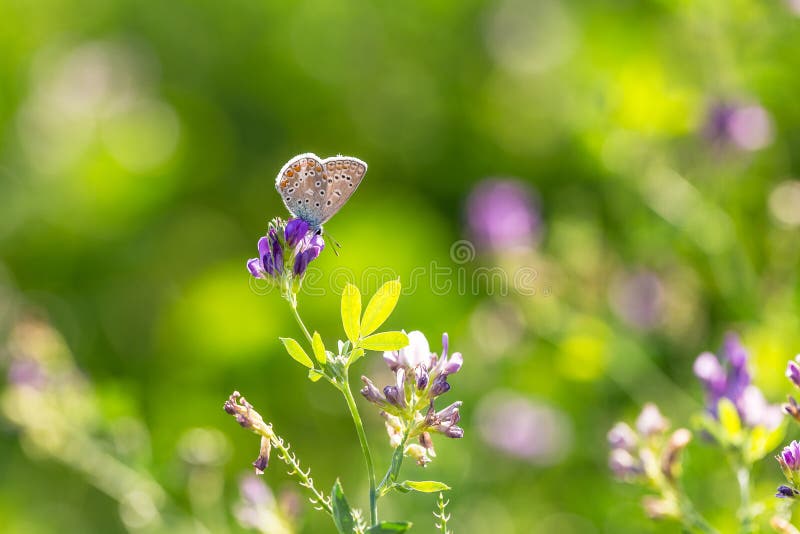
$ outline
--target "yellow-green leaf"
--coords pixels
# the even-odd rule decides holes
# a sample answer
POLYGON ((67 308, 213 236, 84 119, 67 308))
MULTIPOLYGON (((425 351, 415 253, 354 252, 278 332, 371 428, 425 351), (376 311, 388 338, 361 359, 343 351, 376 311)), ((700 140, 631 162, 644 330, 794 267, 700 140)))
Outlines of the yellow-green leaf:
POLYGON ((348 283, 345 287, 342 295, 341 304, 341 313, 343 326, 348 339, 354 344, 360 337, 360 318, 362 305, 360 292, 355 285, 348 283))
POLYGON ((399 279, 387 282, 380 287, 370 300, 367 306, 361 321, 361 335, 364 336, 371 334, 381 326, 392 313, 398 301, 401 291, 401 284, 399 279))
POLYGON ((404 488, 419 492, 428 493, 450 490, 451 488, 447 485, 441 482, 435 481, 410 481, 408 480, 398 484, 404 488))
POLYGON ((327 359, 325 348, 323 342, 319 333, 315 331, 312 338, 312 347, 314 355, 318 362, 322 364, 326 363, 327 359))
POLYGON ((316 369, 311 368, 313 369, 309 369, 308 373, 308 377, 312 382, 316 382, 322 378, 324 377, 323 373, 316 369))
POLYGON ((360 346, 366 350, 385 351, 389 351, 398 350, 408 345, 409 341, 405 333, 397 331, 389 331, 376 334, 369 336, 361 340, 360 346))
POLYGON ((313 368, 313 362, 297 341, 291 338, 279 338, 290 356, 298 362, 308 368, 313 368))
POLYGON ((717 405, 719 420, 726 434, 730 439, 734 439, 738 438, 741 432, 741 421, 737 410, 734 404, 727 398, 722 398, 717 405))
POLYGON ((360 358, 365 354, 365 350, 362 348, 355 348, 350 354, 348 361, 348 365, 351 364, 360 358))

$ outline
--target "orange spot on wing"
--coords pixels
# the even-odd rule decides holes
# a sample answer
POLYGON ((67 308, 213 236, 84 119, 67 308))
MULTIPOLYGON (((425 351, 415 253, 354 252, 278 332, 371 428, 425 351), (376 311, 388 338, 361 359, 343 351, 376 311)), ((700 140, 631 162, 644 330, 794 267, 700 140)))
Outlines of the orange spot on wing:
POLYGON ((288 169, 285 174, 286 176, 291 177, 294 175, 294 171, 293 171, 290 169, 288 169))

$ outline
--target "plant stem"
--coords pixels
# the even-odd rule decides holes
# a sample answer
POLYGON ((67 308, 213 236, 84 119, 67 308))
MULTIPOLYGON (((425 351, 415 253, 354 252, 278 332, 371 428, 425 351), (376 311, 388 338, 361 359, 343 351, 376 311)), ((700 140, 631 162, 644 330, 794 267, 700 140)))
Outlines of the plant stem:
POLYGON ((707 522, 703 516, 698 513, 689 499, 685 495, 680 498, 680 506, 683 518, 683 522, 684 526, 688 532, 700 532, 708 534, 718 534, 718 531, 707 522))
POLYGON ((341 390, 345 398, 353 420, 355 425, 367 468, 370 488, 370 526, 377 525, 378 520, 376 483, 373 460, 362 421, 350 388, 349 381, 349 376, 346 372, 344 382, 341 386, 341 390))
MULTIPOLYGON (((370 526, 376 525, 378 521, 376 485, 373 460, 362 421, 354 398, 349 383, 349 375, 346 368, 344 379, 340 385, 337 381, 333 382, 343 394, 347 403, 352 418, 356 429, 367 469, 370 488, 370 526)), ((298 312, 296 299, 293 295, 287 299, 298 324, 309 342, 313 347, 313 339, 298 312)))
POLYGON ((301 318, 298 312, 297 307, 297 301, 294 299, 287 299, 289 301, 294 317, 304 334, 310 344, 312 344, 312 337, 301 318))
POLYGON ((753 531, 752 524, 752 520, 750 508, 750 471, 749 467, 743 465, 736 468, 736 477, 739 485, 740 495, 739 516, 741 523, 740 533, 744 534, 748 534, 753 531))

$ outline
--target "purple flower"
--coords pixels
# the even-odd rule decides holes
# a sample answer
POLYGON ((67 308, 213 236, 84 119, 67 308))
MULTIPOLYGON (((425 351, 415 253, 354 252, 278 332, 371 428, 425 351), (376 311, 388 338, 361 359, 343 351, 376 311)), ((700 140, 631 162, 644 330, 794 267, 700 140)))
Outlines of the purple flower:
POLYGON ((619 448, 629 451, 635 450, 638 442, 638 438, 632 428, 627 424, 623 422, 619 422, 613 426, 607 435, 607 440, 612 449, 619 448))
POLYGON ((794 498, 800 494, 797 490, 785 485, 778 486, 778 488, 775 496, 779 498, 794 498))
POLYGON ((646 403, 636 421, 636 427, 639 433, 645 437, 649 437, 660 434, 666 431, 669 426, 669 422, 665 419, 656 405, 652 403, 646 403))
POLYGON ((796 441, 792 441, 789 445, 784 448, 780 455, 784 465, 791 471, 796 471, 800 470, 800 444, 796 441))
POLYGON ((754 151, 766 147, 772 141, 773 135, 772 121, 769 114, 762 106, 755 104, 744 105, 720 102, 711 106, 705 129, 707 138, 717 145, 731 145, 742 151, 754 151))
POLYGON ((536 241, 540 231, 541 223, 536 196, 530 186, 518 180, 510 179, 487 179, 475 186, 467 201, 467 220, 471 236, 475 239, 477 245, 492 252, 500 252, 522 248, 530 248, 536 241))
POLYGON ((430 351, 429 343, 423 333, 419 331, 412 331, 407 334, 410 343, 405 347, 397 351, 390 351, 384 352, 384 359, 393 372, 402 367, 411 370, 422 364, 429 364, 432 355, 430 351))
POLYGON ((641 330, 648 330, 657 326, 661 319, 663 314, 665 302, 663 285, 656 274, 648 271, 643 271, 635 274, 622 276, 612 285, 609 298, 612 309, 626 324, 641 330))
POLYGON ((305 273, 309 263, 318 257, 324 248, 324 241, 323 237, 310 229, 308 223, 301 219, 293 219, 285 222, 277 217, 270 222, 267 235, 261 238, 258 243, 259 257, 248 260, 247 267, 253 277, 277 282, 281 280, 290 281, 283 275, 298 277, 302 277, 305 273))
POLYGON ((309 226, 307 222, 301 219, 293 219, 288 221, 285 228, 285 240, 288 247, 293 247, 305 237, 309 230, 309 226))
POLYGON ((537 400, 513 393, 498 392, 490 395, 481 401, 477 413, 477 420, 481 438, 488 446, 504 455, 519 459, 538 465, 553 465, 559 463, 569 454, 573 440, 573 430, 569 417, 560 410, 537 400))
POLYGON ((751 427, 762 425, 770 429, 775 428, 780 424, 779 407, 767 403, 760 390, 751 384, 751 377, 747 367, 749 357, 746 349, 741 343, 737 335, 729 332, 725 337, 721 358, 705 351, 695 361, 693 371, 703 384, 706 391, 706 408, 716 419, 718 402, 725 397, 733 403, 745 424, 751 427))
POLYGON ((786 376, 796 387, 800 387, 800 365, 798 365, 800 362, 800 355, 797 355, 794 360, 790 360, 787 365, 786 376))

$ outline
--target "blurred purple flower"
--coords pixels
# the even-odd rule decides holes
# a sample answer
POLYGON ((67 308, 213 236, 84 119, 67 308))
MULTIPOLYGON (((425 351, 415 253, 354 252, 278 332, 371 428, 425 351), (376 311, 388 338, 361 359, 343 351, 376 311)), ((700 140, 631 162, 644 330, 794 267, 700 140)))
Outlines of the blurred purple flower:
POLYGON ((755 104, 742 105, 722 102, 718 102, 711 107, 706 123, 706 136, 713 142, 717 144, 729 144, 746 151, 754 151, 765 147, 772 141, 773 133, 772 122, 768 112, 762 106, 755 104))
POLYGON ((706 408, 716 419, 718 402, 725 397, 733 403, 745 424, 752 427, 762 425, 770 429, 775 428, 780 424, 780 406, 768 404, 760 390, 751 383, 751 377, 747 367, 749 356, 746 350, 735 333, 730 332, 725 336, 721 359, 709 352, 705 352, 698 356, 693 367, 694 372, 703 384, 706 391, 706 408))
POLYGON ((482 401, 478 408, 477 419, 481 437, 489 446, 510 456, 522 459, 537 465, 554 465, 567 456, 571 447, 573 434, 570 420, 561 411, 541 403, 515 394, 503 393, 495 393, 482 401))
POLYGON ((635 274, 624 276, 612 285, 609 297, 612 308, 618 317, 629 325, 642 330, 647 330, 657 326, 662 317, 664 306, 664 291, 662 283, 656 274, 647 271, 643 271, 635 274))
POLYGON ((528 248, 535 244, 541 230, 541 221, 537 198, 532 188, 523 182, 512 179, 488 179, 481 182, 474 187, 467 201, 467 220, 470 234, 481 248, 494 252, 499 252, 521 248, 528 248))
POLYGON ((636 427, 638 432, 645 438, 664 433, 668 429, 669 423, 666 418, 662 415, 658 407, 652 403, 646 403, 636 421, 636 427))
POLYGON ((794 360, 790 360, 787 365, 786 376, 796 387, 800 388, 800 355, 797 355, 794 360))

